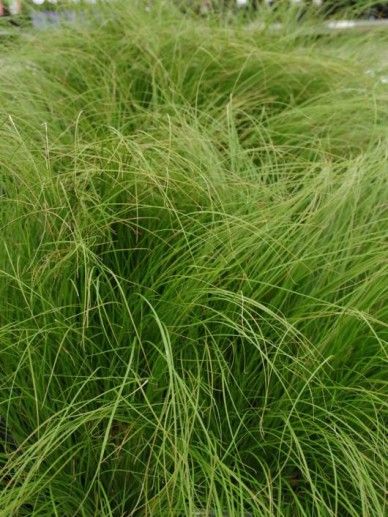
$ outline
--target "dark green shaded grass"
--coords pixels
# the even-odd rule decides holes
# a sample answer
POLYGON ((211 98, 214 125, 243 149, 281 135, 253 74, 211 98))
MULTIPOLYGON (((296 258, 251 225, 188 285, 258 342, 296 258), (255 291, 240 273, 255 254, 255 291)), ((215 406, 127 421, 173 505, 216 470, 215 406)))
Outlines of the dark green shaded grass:
MULTIPOLYGON (((2 515, 184 515, 379 516, 385 514, 384 483, 386 467, 385 345, 387 336, 386 199, 387 90, 367 74, 361 57, 356 63, 350 43, 299 37, 291 28, 280 37, 265 30, 249 32, 241 25, 225 26, 224 21, 191 18, 161 4, 148 13, 131 5, 110 12, 108 20, 24 37, 0 69, 2 98, 0 148, 1 199, 0 296, 1 375, 0 410, 3 440, 0 504, 2 515)), ((359 39, 359 49, 380 48, 384 37, 359 39)))

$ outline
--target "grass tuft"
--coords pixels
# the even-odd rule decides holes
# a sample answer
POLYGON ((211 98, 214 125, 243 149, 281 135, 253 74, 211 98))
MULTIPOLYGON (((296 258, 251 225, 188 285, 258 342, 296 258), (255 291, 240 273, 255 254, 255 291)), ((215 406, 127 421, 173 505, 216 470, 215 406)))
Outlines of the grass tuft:
POLYGON ((283 31, 274 33, 272 25, 246 26, 244 19, 184 14, 170 2, 154 3, 152 10, 134 2, 107 7, 75 24, 41 32, 28 31, 3 44, 0 73, 0 330, 0 515, 279 516, 381 516, 385 515, 386 441, 386 395, 385 373, 387 329, 386 205, 387 185, 388 89, 382 81, 385 34, 330 36, 302 30, 284 12, 283 31))

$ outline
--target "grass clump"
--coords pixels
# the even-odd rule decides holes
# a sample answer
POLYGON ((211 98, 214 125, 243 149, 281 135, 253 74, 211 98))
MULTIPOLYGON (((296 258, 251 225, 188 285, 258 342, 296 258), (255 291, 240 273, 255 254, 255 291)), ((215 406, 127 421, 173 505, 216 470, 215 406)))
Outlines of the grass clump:
POLYGON ((0 150, 0 292, 1 444, 0 515, 301 516, 381 516, 385 514, 384 483, 386 467, 384 372, 387 333, 386 200, 387 87, 368 75, 361 57, 383 43, 384 35, 337 40, 301 35, 292 23, 280 34, 265 28, 248 31, 242 23, 184 15, 170 4, 156 3, 150 11, 133 3, 108 9, 104 16, 45 33, 29 33, 10 44, 0 70, 1 107, 0 150))

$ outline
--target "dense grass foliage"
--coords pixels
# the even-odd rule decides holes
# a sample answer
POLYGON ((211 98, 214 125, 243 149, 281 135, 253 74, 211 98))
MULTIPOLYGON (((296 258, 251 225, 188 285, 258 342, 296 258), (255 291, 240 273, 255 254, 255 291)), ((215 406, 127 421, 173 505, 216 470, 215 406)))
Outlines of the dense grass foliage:
POLYGON ((382 33, 352 40, 303 36, 292 22, 279 33, 270 28, 248 29, 238 21, 197 18, 157 3, 150 11, 131 3, 77 26, 27 35, 3 45, 0 72, 0 371, 0 516, 120 516, 384 516, 386 459, 384 366, 386 358, 387 320, 386 189, 388 120, 387 86, 368 73, 363 59, 384 43, 382 33))

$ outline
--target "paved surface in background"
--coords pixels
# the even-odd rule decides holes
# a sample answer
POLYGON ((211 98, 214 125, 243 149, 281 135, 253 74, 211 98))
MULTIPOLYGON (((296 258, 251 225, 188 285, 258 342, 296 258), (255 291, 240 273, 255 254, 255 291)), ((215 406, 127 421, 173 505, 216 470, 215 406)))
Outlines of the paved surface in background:
MULTIPOLYGON (((313 33, 322 34, 331 32, 354 31, 358 31, 363 32, 378 29, 386 29, 388 32, 388 19, 383 19, 381 20, 331 20, 314 27, 309 26, 304 30, 301 31, 302 35, 305 31, 308 34, 313 33)), ((264 23, 259 21, 255 21, 248 25, 248 28, 252 30, 259 29, 266 27, 264 23)), ((276 31, 280 31, 283 27, 281 23, 275 23, 269 26, 270 29, 276 31)))
POLYGON ((382 28, 386 27, 388 30, 388 19, 384 19, 380 20, 343 20, 329 21, 324 25, 329 29, 335 30, 364 29, 369 29, 382 28))

